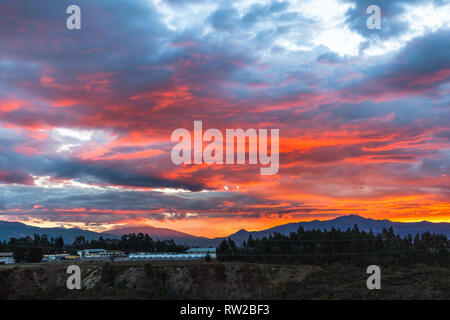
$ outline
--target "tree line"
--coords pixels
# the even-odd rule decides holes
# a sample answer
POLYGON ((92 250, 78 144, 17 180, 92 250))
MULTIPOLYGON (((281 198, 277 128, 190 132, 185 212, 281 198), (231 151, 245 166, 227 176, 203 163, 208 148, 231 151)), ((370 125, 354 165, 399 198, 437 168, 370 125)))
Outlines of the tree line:
POLYGON ((95 249, 118 250, 126 253, 137 252, 172 252, 179 253, 183 252, 189 248, 188 246, 178 245, 172 240, 154 240, 147 234, 138 233, 140 234, 132 234, 124 235, 119 239, 112 239, 100 237, 97 239, 88 240, 83 236, 77 236, 72 244, 65 244, 62 237, 52 238, 49 239, 47 235, 41 235, 35 234, 33 238, 29 236, 18 238, 12 237, 7 243, 6 241, 0 242, 0 252, 13 252, 16 262, 25 262, 29 263, 41 261, 44 254, 58 254, 63 253, 76 254, 77 250, 88 249, 95 249))
POLYGON ((375 234, 371 232, 360 231, 356 225, 351 229, 343 230, 332 228, 328 230, 305 230, 300 226, 296 232, 285 235, 276 232, 271 236, 253 240, 252 235, 238 247, 232 239, 223 240, 217 248, 217 260, 222 261, 240 261, 264 263, 309 264, 322 264, 339 262, 346 264, 361 264, 365 265, 381 263, 407 265, 413 263, 438 264, 448 266, 450 261, 450 243, 445 235, 432 234, 428 232, 419 235, 402 237, 394 234, 394 230, 384 228, 381 233, 375 234))

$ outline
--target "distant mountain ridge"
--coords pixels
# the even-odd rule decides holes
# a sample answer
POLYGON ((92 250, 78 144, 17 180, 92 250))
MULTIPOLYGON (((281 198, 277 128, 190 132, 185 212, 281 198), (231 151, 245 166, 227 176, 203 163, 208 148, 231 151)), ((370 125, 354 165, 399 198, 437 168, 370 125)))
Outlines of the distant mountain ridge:
POLYGON ((191 246, 197 246, 201 247, 213 240, 212 239, 201 237, 194 236, 189 234, 174 230, 165 228, 158 228, 150 226, 139 226, 135 227, 126 227, 114 229, 110 230, 104 233, 120 236, 133 233, 137 234, 141 233, 144 234, 148 234, 152 239, 168 240, 172 239, 178 244, 187 244, 191 246))
POLYGON ((8 240, 12 237, 20 237, 29 236, 33 237, 35 233, 40 235, 45 234, 49 237, 63 237, 65 243, 71 244, 77 236, 83 235, 87 240, 97 239, 101 236, 105 238, 116 239, 120 238, 123 234, 138 233, 144 233, 155 239, 165 240, 172 239, 178 244, 186 244, 190 246, 207 247, 216 247, 223 239, 232 238, 238 245, 247 240, 250 234, 255 238, 267 237, 276 232, 287 235, 292 232, 296 232, 301 225, 306 230, 316 229, 329 230, 332 228, 344 230, 351 228, 356 224, 360 230, 368 232, 370 229, 375 233, 381 233, 383 228, 393 228, 395 233, 404 236, 410 234, 414 235, 423 233, 428 231, 432 233, 443 234, 450 239, 450 223, 434 223, 425 221, 419 222, 393 222, 389 220, 378 220, 366 218, 356 215, 348 215, 329 220, 290 223, 259 231, 249 231, 242 229, 235 233, 227 237, 220 237, 212 239, 194 236, 186 233, 164 228, 157 228, 149 226, 141 227, 127 227, 110 230, 103 233, 99 233, 81 229, 73 228, 69 229, 61 228, 42 228, 31 226, 17 222, 12 222, 0 221, 0 241, 8 240))
POLYGON ((34 234, 47 235, 49 239, 53 236, 53 238, 62 237, 65 244, 72 244, 77 236, 84 236, 88 240, 97 239, 101 236, 111 238, 120 238, 115 235, 104 234, 82 229, 76 228, 43 228, 27 225, 23 223, 17 222, 0 221, 0 241, 8 240, 13 237, 17 238, 29 236, 34 238, 34 234))
POLYGON ((377 220, 363 217, 356 215, 348 215, 329 220, 321 221, 317 220, 306 222, 291 223, 277 226, 266 230, 249 232, 243 229, 229 236, 237 243, 241 243, 247 240, 250 234, 255 238, 260 238, 267 237, 275 232, 287 235, 291 232, 296 232, 301 225, 306 230, 316 229, 325 230, 329 230, 333 227, 337 229, 345 230, 352 227, 356 224, 360 230, 368 232, 371 230, 375 233, 381 233, 383 229, 392 227, 395 234, 402 236, 420 234, 428 231, 432 233, 443 234, 450 239, 450 223, 434 223, 426 221, 416 222, 393 222, 389 220, 377 220))

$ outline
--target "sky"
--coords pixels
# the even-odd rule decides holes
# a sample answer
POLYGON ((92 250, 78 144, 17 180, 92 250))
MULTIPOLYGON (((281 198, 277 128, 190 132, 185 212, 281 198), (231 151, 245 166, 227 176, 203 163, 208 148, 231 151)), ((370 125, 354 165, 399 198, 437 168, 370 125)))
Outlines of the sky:
POLYGON ((100 232, 119 227, 145 225, 174 229, 199 236, 215 237, 228 235, 241 229, 260 230, 294 221, 325 220, 344 215, 357 214, 368 218, 398 221, 450 221, 450 2, 443 0, 304 0, 281 1, 251 0, 126 0, 41 0, 32 4, 24 0, 0 0, 0 220, 15 221, 42 227, 78 227, 100 232), (202 120, 204 129, 279 129, 279 172, 275 175, 260 175, 260 165, 203 164, 175 165, 171 160, 171 133, 179 127, 193 131, 193 122, 202 120), (81 8, 81 30, 67 30, 67 7, 73 3, 81 8), (381 9, 381 29, 368 30, 366 7, 376 3, 381 9))

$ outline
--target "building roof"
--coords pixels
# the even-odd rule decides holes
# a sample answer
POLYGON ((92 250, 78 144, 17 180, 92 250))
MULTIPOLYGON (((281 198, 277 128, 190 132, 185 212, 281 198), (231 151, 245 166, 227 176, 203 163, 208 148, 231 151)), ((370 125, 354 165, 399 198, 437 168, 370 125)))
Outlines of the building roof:
POLYGON ((81 249, 83 250, 78 250, 80 251, 88 253, 91 252, 105 252, 108 250, 104 249, 81 249))
POLYGON ((11 252, 0 252, 0 257, 13 257, 13 253, 11 252))
POLYGON ((207 252, 214 253, 216 252, 216 248, 191 248, 187 250, 186 253, 205 253, 207 252))
POLYGON ((42 255, 45 257, 61 257, 70 255, 66 253, 65 253, 63 254, 50 254, 42 255))

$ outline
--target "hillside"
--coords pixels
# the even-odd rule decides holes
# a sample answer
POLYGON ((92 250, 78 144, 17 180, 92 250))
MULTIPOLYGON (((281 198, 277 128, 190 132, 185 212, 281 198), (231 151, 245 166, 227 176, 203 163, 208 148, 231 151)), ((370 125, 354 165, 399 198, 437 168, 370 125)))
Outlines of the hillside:
POLYGON ((104 264, 100 263, 81 264, 82 276, 82 290, 67 290, 66 285, 67 275, 65 266, 60 264, 48 265, 21 266, 13 269, 0 265, 0 299, 163 299, 293 299, 450 299, 450 272, 449 268, 420 265, 408 268, 400 267, 383 268, 382 290, 366 290, 366 268, 340 265, 319 266, 299 265, 279 265, 247 263, 161 262, 127 264, 123 263, 104 264))

